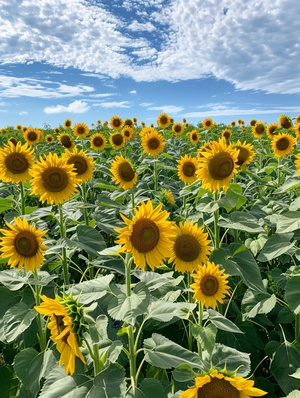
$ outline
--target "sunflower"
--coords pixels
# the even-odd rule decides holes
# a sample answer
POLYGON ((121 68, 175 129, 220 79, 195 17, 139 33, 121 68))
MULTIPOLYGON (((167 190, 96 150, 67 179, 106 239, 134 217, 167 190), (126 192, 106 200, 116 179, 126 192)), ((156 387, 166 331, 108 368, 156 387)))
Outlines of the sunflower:
POLYGON ((294 132, 298 141, 300 140, 300 122, 298 123, 294 126, 294 132))
POLYGON ((265 131, 265 126, 264 122, 260 121, 261 122, 257 122, 253 127, 252 125, 252 132, 253 136, 257 138, 261 138, 261 137, 265 131))
POLYGON ((278 134, 278 131, 276 130, 280 129, 280 125, 276 123, 272 123, 268 124, 266 128, 266 132, 267 136, 271 139, 275 136, 274 135, 278 134))
POLYGON ((237 120, 239 121, 237 121, 240 126, 243 126, 245 124, 244 120, 240 119, 237 120))
POLYGON ((57 138, 57 139, 61 144, 64 148, 69 149, 73 149, 75 146, 75 144, 72 139, 71 135, 66 133, 61 133, 57 138))
POLYGON ((66 160, 67 164, 71 164, 74 166, 74 170, 76 174, 78 179, 82 182, 87 181, 92 179, 94 170, 94 166, 95 162, 93 158, 86 155, 86 154, 83 150, 79 150, 75 147, 73 151, 65 151, 62 157, 66 160))
POLYGON ((60 127, 55 127, 53 131, 54 131, 55 134, 59 134, 61 130, 60 131, 60 127))
POLYGON ((190 285, 194 292, 194 298, 203 304, 205 308, 210 307, 214 309, 217 307, 217 302, 223 303, 224 296, 229 293, 228 279, 229 275, 227 274, 223 274, 225 270, 220 270, 218 265, 207 260, 206 264, 199 266, 196 273, 190 275, 194 278, 194 283, 190 285))
POLYGON ((208 238, 208 234, 204 232, 204 227, 199 228, 197 224, 192 224, 187 219, 184 223, 180 222, 179 226, 175 226, 176 236, 172 239, 173 245, 172 250, 172 254, 169 259, 170 263, 174 263, 175 270, 182 273, 187 272, 192 272, 201 264, 206 262, 212 249, 209 245, 212 242, 206 238, 208 238))
POLYGON ((109 138, 109 141, 112 147, 116 149, 120 149, 124 147, 126 141, 124 136, 121 132, 117 132, 112 134, 111 134, 109 138))
POLYGON ((43 244, 44 240, 43 236, 45 235, 47 231, 38 230, 35 226, 30 226, 25 218, 20 218, 14 217, 14 224, 5 223, 8 229, 0 229, 1 236, 0 244, 1 258, 8 259, 8 264, 12 268, 17 266, 20 271, 24 265, 26 272, 33 271, 41 266, 44 260, 43 250, 47 248, 47 246, 43 244))
POLYGON ((32 128, 28 128, 23 134, 24 139, 30 144, 34 145, 40 142, 42 138, 42 134, 40 130, 32 128))
POLYGON ((133 127, 131 126, 126 125, 122 130, 121 132, 124 136, 126 140, 127 141, 134 137, 135 133, 133 127))
POLYGON ((194 129, 193 130, 188 133, 188 134, 190 141, 193 145, 197 144, 201 137, 201 135, 196 131, 198 130, 194 129))
POLYGON ((215 142, 211 140, 207 142, 202 145, 198 150, 197 154, 197 158, 199 158, 203 157, 202 151, 203 152, 205 152, 211 150, 212 146, 212 143, 215 142))
POLYGON ((211 144, 211 150, 201 152, 202 157, 198 157, 198 168, 196 174, 198 178, 202 181, 202 187, 213 192, 220 191, 222 187, 225 192, 228 189, 231 179, 237 172, 237 164, 239 151, 231 146, 226 146, 226 142, 225 138, 221 138, 218 142, 214 141, 211 144))
POLYGON ((156 156, 161 153, 164 149, 165 145, 165 141, 163 136, 159 133, 158 133, 156 129, 153 129, 151 133, 144 134, 142 137, 141 142, 143 149, 143 151, 147 154, 151 156, 156 156))
POLYGON ((254 386, 254 381, 233 375, 228 376, 225 374, 215 369, 212 369, 208 372, 195 378, 195 385, 179 395, 179 398, 196 398, 200 397, 207 398, 249 398, 262 396, 267 394, 267 392, 252 386, 254 386))
POLYGON ((50 134, 46 135, 45 139, 48 144, 49 142, 49 144, 53 142, 54 141, 54 137, 50 134))
POLYGON ((20 141, 15 144, 12 142, 8 142, 6 146, 2 149, 0 149, 0 170, 1 180, 5 182, 19 183, 20 182, 24 183, 31 178, 29 171, 33 164, 35 158, 33 154, 33 149, 29 147, 26 142, 23 146, 20 141))
POLYGON ((227 129, 222 130, 221 134, 226 140, 227 141, 229 140, 232 134, 231 130, 227 128, 227 129))
POLYGON ((165 128, 169 126, 171 122, 170 119, 170 118, 167 113, 162 113, 158 115, 157 120, 157 126, 161 128, 165 128))
POLYGON ((288 129, 292 128, 293 126, 292 120, 286 115, 280 115, 278 119, 279 125, 280 123, 281 128, 288 129))
POLYGON ((297 174, 300 174, 300 153, 296 154, 295 158, 294 163, 297 169, 297 174))
POLYGON ((113 180, 119 187, 124 189, 125 190, 130 189, 136 184, 137 180, 137 174, 133 168, 133 167, 130 161, 122 156, 116 156, 116 158, 112 161, 110 170, 113 175, 113 180))
POLYGON ((115 243, 123 245, 117 250, 120 252, 127 252, 132 254, 136 268, 139 267, 143 270, 145 270, 147 263, 152 271, 156 268, 162 265, 163 261, 172 254, 172 243, 171 239, 174 235, 173 226, 173 222, 166 220, 169 216, 169 212, 162 210, 162 205, 161 203, 155 208, 150 200, 140 204, 134 211, 134 215, 132 221, 121 214, 121 217, 126 225, 124 228, 116 229, 116 232, 120 234, 115 243))
POLYGON ((235 120, 234 122, 233 120, 230 124, 231 127, 234 127, 236 124, 235 120))
POLYGON ((256 153, 255 153, 253 149, 253 145, 245 142, 243 144, 239 139, 233 146, 234 149, 238 149, 239 151, 237 163, 237 165, 241 167, 241 169, 245 170, 246 166, 247 165, 252 162, 253 159, 256 153))
POLYGON ((128 118, 124 120, 124 126, 128 126, 126 127, 130 126, 128 127, 133 127, 134 123, 131 119, 128 118))
POLYGON ((83 322, 83 306, 80 304, 70 296, 61 297, 57 295, 55 299, 49 298, 45 295, 41 295, 42 302, 41 305, 33 307, 37 312, 50 318, 49 319, 47 326, 51 333, 51 340, 56 343, 56 347, 60 355, 59 366, 65 365, 64 366, 66 374, 74 374, 75 370, 75 357, 78 357, 85 364, 85 360, 79 348, 79 345, 82 341, 82 336, 86 328, 83 322))
POLYGON ((107 141, 106 137, 101 133, 96 133, 90 136, 90 144, 93 149, 99 151, 104 149, 106 145, 107 141))
POLYGON ((88 126, 84 123, 76 123, 73 128, 73 132, 75 136, 80 137, 86 137, 88 135, 89 131, 89 130, 88 126))
POLYGON ((256 125, 257 121, 256 119, 251 119, 249 123, 250 126, 252 127, 256 125))
POLYGON ((205 118, 202 122, 202 127, 208 130, 210 130, 214 125, 214 123, 212 119, 208 117, 209 118, 205 118))
POLYGON ((72 124, 72 123, 71 119, 67 118, 64 122, 64 128, 66 129, 71 128, 72 124))
POLYGON ((272 149, 275 155, 280 156, 278 157, 283 157, 287 155, 293 151, 295 145, 296 139, 292 136, 289 134, 284 133, 280 133, 275 136, 274 137, 271 143, 272 149))
POLYGON ((192 183, 197 179, 196 172, 198 165, 198 160, 194 158, 186 154, 186 155, 182 156, 178 161, 177 159, 178 166, 177 164, 178 176, 185 184, 189 184, 192 183))
POLYGON ((58 157, 57 153, 50 153, 43 158, 41 155, 40 161, 33 165, 30 171, 30 175, 34 178, 31 179, 32 191, 32 195, 40 195, 40 202, 46 202, 49 204, 60 204, 69 199, 76 191, 76 186, 80 181, 77 177, 73 164, 67 164, 66 160, 58 157))
POLYGON ((9 144, 10 142, 14 144, 16 146, 18 142, 18 141, 15 137, 11 137, 9 138, 7 143, 9 144))
POLYGON ((111 128, 114 130, 118 130, 122 127, 123 123, 122 117, 121 119, 119 116, 112 116, 110 119, 110 123, 109 123, 111 128))
POLYGON ((22 130, 22 125, 18 124, 16 126, 16 130, 22 130))
POLYGON ((172 131, 177 135, 181 135, 184 129, 184 126, 180 123, 176 123, 172 125, 172 131))
POLYGON ((298 114, 295 118, 295 122, 296 124, 300 123, 300 114, 298 114))

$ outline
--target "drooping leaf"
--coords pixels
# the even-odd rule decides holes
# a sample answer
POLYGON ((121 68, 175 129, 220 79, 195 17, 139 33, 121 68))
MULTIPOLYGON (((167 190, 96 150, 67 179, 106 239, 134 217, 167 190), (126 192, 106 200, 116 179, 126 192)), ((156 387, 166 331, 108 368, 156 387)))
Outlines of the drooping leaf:
POLYGON ((98 277, 98 278, 80 283, 76 284, 77 285, 71 287, 68 291, 70 293, 75 297, 79 298, 80 303, 84 304, 88 304, 101 298, 106 295, 108 291, 111 291, 109 286, 114 276, 112 273, 107 275, 98 277))
POLYGON ((293 238, 293 233, 280 234, 276 233, 269 237, 269 238, 262 249, 257 259, 261 262, 266 262, 278 257, 283 254, 288 252, 295 244, 295 242, 290 240, 293 238))
POLYGON ((225 317, 217 311, 216 311, 212 309, 208 309, 207 311, 209 316, 210 321, 219 329, 223 330, 227 332, 236 333, 243 333, 234 323, 225 317))
POLYGON ((249 374, 250 370, 250 354, 242 352, 230 347, 217 343, 215 346, 210 359, 212 368, 216 368, 221 369, 227 368, 227 371, 233 372, 237 371, 236 376, 245 377, 249 374))
POLYGON ((259 220, 254 216, 250 213, 241 212, 239 211, 230 213, 229 215, 224 215, 220 216, 218 223, 219 226, 226 228, 253 233, 260 233, 264 232, 263 226, 259 225, 259 220))
POLYGON ((9 309, 6 312, 3 318, 4 324, 4 330, 6 337, 6 342, 12 342, 22 333, 29 327, 37 315, 37 312, 33 309, 29 308, 24 302, 19 302, 9 309))
POLYGON ((118 364, 114 363, 109 365, 106 369, 97 374, 94 380, 94 384, 90 391, 89 390, 88 398, 96 398, 119 397, 125 397, 126 387, 125 374, 125 370, 118 364))

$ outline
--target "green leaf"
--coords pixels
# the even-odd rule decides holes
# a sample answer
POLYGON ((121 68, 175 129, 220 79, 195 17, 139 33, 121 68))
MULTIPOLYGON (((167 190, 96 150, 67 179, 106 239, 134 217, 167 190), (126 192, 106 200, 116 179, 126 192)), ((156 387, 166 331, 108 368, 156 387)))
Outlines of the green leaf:
POLYGON ((167 396, 163 387, 160 381, 153 378, 145 378, 141 383, 139 387, 140 391, 144 394, 145 398, 151 398, 156 397, 163 398, 167 398, 167 396))
POLYGON ((285 397, 283 398, 300 398, 300 390, 294 390, 285 397))
POLYGON ((12 196, 8 196, 5 198, 0 197, 0 213, 2 213, 8 210, 12 209, 13 205, 13 196, 11 195, 12 196))
POLYGON ((285 299, 289 306, 290 310, 294 312, 295 314, 299 314, 300 312, 300 297, 299 293, 300 275, 293 275, 288 279, 285 290, 285 299))
POLYGON ((33 309, 29 308, 25 303, 21 302, 16 304, 8 310, 6 312, 3 319, 4 323, 4 329, 6 336, 6 342, 12 342, 30 326, 33 320, 37 316, 37 312, 33 309))
POLYGON ((195 373, 190 365, 186 364, 183 364, 179 365, 174 369, 172 373, 174 380, 178 381, 179 382, 187 382, 191 380, 194 380, 196 374, 195 373))
POLYGON ((300 182, 299 178, 295 177, 291 177, 293 178, 289 178, 287 181, 274 191, 274 194, 280 194, 288 191, 294 189, 298 188, 300 186, 300 182))
POLYGON ((172 303, 174 302, 168 302, 161 300, 159 300, 152 303, 149 307, 148 313, 145 319, 153 319, 157 320, 161 322, 168 322, 175 318, 184 319, 188 319, 191 313, 196 306, 196 304, 180 302, 172 303))
POLYGON ((200 344, 202 349, 206 351, 210 354, 211 354, 214 348, 216 339, 217 331, 217 327, 212 323, 211 323, 206 326, 202 326, 197 324, 193 324, 191 329, 193 335, 200 344))
POLYGON ((97 375, 94 379, 94 385, 91 389, 88 395, 89 398, 125 397, 126 388, 125 375, 125 370, 118 364, 114 363, 109 365, 106 369, 97 374, 97 375))
POLYGON ((218 225, 222 227, 252 233, 259 233, 264 232, 264 229, 259 225, 259 221, 256 217, 249 213, 241 212, 236 211, 231 213, 227 216, 223 215, 219 217, 218 225))
POLYGON ((134 325, 137 317, 143 314, 147 313, 150 300, 150 295, 148 290, 144 282, 138 282, 135 286, 129 297, 122 293, 111 299, 108 306, 108 312, 110 316, 116 320, 121 320, 130 324, 134 325))
POLYGON ((83 225, 78 225, 77 228, 77 235, 80 247, 81 248, 85 250, 89 255, 96 257, 98 254, 98 252, 106 248, 106 244, 103 237, 101 233, 95 229, 89 226, 83 225))
POLYGON ((217 343, 214 348, 213 352, 211 356, 211 366, 214 368, 222 369, 226 368, 227 371, 232 372, 238 371, 236 376, 245 377, 249 374, 250 370, 250 354, 242 352, 230 347, 217 343))
POLYGON ((94 301, 96 301, 105 296, 110 289, 109 285, 114 277, 113 273, 108 275, 101 276, 95 279, 83 282, 75 285, 71 287, 68 291, 68 293, 72 293, 73 297, 78 297, 80 303, 84 304, 88 304, 94 301))
POLYGON ((0 377, 1 393, 1 397, 4 398, 15 398, 16 396, 17 390, 18 384, 19 386, 19 381, 12 369, 11 366, 7 365, 2 365, 0 368, 0 377))
POLYGON ((159 334, 153 333, 152 337, 144 340, 144 344, 145 360, 152 365, 165 369, 174 368, 181 364, 188 364, 193 368, 200 369, 204 366, 200 359, 198 354, 190 351, 163 336, 159 334))
POLYGON ((292 232, 298 229, 300 229, 300 212, 298 211, 292 211, 288 212, 285 212, 287 213, 277 215, 277 226, 276 233, 280 234, 284 234, 290 232, 292 232))
POLYGON ((248 289, 245 293, 242 302, 243 319, 252 318, 259 314, 267 314, 275 307, 276 303, 276 298, 275 294, 270 295, 269 293, 261 293, 248 289))
POLYGON ((295 245, 295 242, 290 242, 293 236, 293 233, 279 234, 275 233, 268 239, 261 251, 257 259, 258 261, 262 262, 266 262, 278 257, 283 254, 287 252, 295 245))
POLYGON ((236 333, 243 333, 233 322, 223 316, 223 315, 216 311, 212 309, 208 309, 207 311, 209 316, 210 321, 219 329, 227 332, 236 333))

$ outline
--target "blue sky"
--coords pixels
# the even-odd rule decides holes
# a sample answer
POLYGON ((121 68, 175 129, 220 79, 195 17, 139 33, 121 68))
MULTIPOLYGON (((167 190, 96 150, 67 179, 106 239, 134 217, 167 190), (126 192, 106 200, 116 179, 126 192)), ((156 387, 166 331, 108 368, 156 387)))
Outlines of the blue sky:
POLYGON ((297 17, 300 13, 300 3, 293 0, 85 0, 0 0, 0 127, 23 125, 37 127, 49 125, 53 128, 63 123, 67 117, 74 122, 84 122, 90 125, 98 120, 104 121, 115 115, 125 118, 137 117, 138 122, 155 123, 159 113, 166 112, 178 122, 184 118, 195 125, 206 117, 212 117, 215 122, 227 124, 234 120, 243 119, 247 123, 252 119, 262 120, 267 123, 276 122, 280 114, 286 114, 293 118, 300 113, 300 46, 299 42, 300 28, 297 17))

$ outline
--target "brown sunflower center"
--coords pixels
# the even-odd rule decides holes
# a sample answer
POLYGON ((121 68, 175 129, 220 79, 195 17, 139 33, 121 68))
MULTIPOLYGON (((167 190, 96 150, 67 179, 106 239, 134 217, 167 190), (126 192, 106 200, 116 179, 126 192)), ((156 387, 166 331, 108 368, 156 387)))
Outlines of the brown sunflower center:
POLYGON ((229 131, 224 131, 223 133, 223 137, 227 140, 230 138, 231 134, 229 131))
POLYGON ((81 175, 85 173, 87 171, 88 167, 86 160, 85 161, 84 157, 78 155, 74 155, 69 158, 67 162, 69 164, 73 164, 77 175, 81 175))
POLYGON ((211 275, 205 275, 202 279, 200 285, 202 291, 204 295, 208 296, 212 296, 216 294, 218 290, 219 286, 218 280, 215 276, 211 275))
POLYGON ((14 247, 18 254, 24 257, 34 257, 38 251, 39 250, 39 246, 35 235, 29 231, 21 231, 15 236, 14 243, 14 247))
POLYGON ((161 116, 160 119, 160 124, 162 124, 163 125, 168 123, 168 118, 165 116, 161 116))
POLYGON ((124 138, 122 134, 114 134, 112 137, 112 141, 114 145, 118 146, 123 144, 124 138))
POLYGON ((32 131, 33 132, 29 132, 27 136, 28 141, 32 141, 32 142, 36 141, 38 137, 36 132, 32 131))
POLYGON ((71 121, 66 121, 65 123, 65 127, 68 128, 71 126, 71 121))
POLYGON ((69 136, 65 135, 61 137, 61 143, 64 147, 68 148, 72 147, 72 142, 69 136))
POLYGON ((200 255, 201 251, 201 247, 198 241, 194 236, 188 234, 184 234, 177 237, 177 238, 174 245, 174 250, 176 255, 179 259, 183 261, 190 262, 196 260, 199 255, 200 255))
POLYGON ((193 141, 197 141, 198 137, 196 133, 193 133, 191 137, 193 141))
POLYGON ((160 142, 156 137, 154 137, 149 139, 147 145, 148 143, 148 148, 152 150, 155 150, 159 148, 160 142))
POLYGON ((86 130, 83 126, 79 126, 76 131, 77 131, 77 134, 80 135, 85 135, 86 131, 86 130))
POLYGON ((205 122, 205 126, 208 127, 210 127, 212 123, 211 124, 211 120, 210 122, 209 120, 205 122))
POLYGON ((120 164, 118 168, 118 172, 122 180, 129 182, 133 180, 135 175, 134 171, 130 164, 128 162, 124 162, 120 164))
POLYGON ((232 158, 228 153, 224 152, 219 152, 221 153, 218 153, 210 160, 208 168, 211 176, 214 180, 221 180, 225 178, 230 176, 233 171, 235 166, 234 162, 232 158))
POLYGON ((114 119, 113 122, 113 126, 117 128, 121 126, 121 122, 120 119, 116 118, 118 119, 114 119))
POLYGON ((201 387, 198 391, 198 398, 239 398, 240 394, 238 390, 234 387, 227 381, 223 379, 212 378, 210 382, 201 387))
POLYGON ((15 174, 19 174, 25 172, 28 168, 29 164, 26 158, 23 154, 19 153, 12 153, 5 158, 5 165, 7 169, 8 170, 12 173, 15 174))
POLYGON ((182 127, 180 125, 176 125, 175 127, 174 125, 174 129, 176 133, 180 133, 182 131, 182 127))
POLYGON ((147 253, 155 248, 158 242, 160 237, 160 233, 159 229, 154 221, 147 219, 141 219, 137 221, 133 226, 132 233, 130 239, 132 244, 137 251, 141 253, 147 253))
POLYGON ((260 135, 264 133, 265 127, 262 125, 257 125, 256 127, 255 125, 255 130, 256 134, 260 135))
POLYGON ((240 167, 244 162, 246 162, 249 156, 249 153, 247 149, 243 147, 237 147, 235 148, 239 149, 238 159, 237 163, 240 167))
POLYGON ((289 140, 285 137, 283 137, 279 139, 276 143, 276 147, 278 150, 282 150, 282 151, 287 149, 289 146, 289 140))
POLYGON ((94 146, 99 147, 101 147, 102 146, 104 142, 102 137, 95 137, 93 140, 93 142, 94 146))
POLYGON ((57 167, 51 167, 43 171, 43 172, 41 176, 44 189, 50 192, 60 192, 64 190, 68 185, 69 180, 68 177, 67 173, 61 168, 57 167))
POLYGON ((194 163, 190 162, 187 162, 183 164, 182 170, 183 174, 187 177, 193 177, 196 171, 196 167, 195 167, 194 163))

